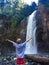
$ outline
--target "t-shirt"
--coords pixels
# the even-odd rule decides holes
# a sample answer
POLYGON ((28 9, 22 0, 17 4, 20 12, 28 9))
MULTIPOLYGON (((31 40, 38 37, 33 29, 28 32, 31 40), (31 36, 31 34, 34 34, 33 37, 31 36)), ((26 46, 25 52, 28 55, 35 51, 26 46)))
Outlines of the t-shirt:
POLYGON ((24 54, 25 50, 26 42, 19 44, 15 42, 13 42, 13 46, 15 46, 16 50, 16 57, 19 58, 24 58, 24 54))

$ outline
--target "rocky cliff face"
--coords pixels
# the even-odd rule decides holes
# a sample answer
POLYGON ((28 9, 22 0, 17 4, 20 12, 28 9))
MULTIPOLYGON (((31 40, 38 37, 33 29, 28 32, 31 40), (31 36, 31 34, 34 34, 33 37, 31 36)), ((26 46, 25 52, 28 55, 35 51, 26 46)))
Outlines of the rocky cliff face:
POLYGON ((45 0, 41 1, 43 0, 39 0, 38 7, 37 11, 36 16, 37 23, 36 24, 37 28, 36 35, 38 47, 39 50, 37 51, 45 52, 49 52, 49 14, 47 9, 46 8, 46 4, 45 4, 48 0, 47 1, 45 0), (46 2, 45 3, 45 1, 46 1, 46 2))

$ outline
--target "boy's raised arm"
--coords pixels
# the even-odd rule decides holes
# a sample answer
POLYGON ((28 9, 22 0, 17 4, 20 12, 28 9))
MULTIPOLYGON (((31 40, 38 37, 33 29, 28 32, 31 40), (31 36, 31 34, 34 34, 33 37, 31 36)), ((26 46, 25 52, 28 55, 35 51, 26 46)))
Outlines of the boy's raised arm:
POLYGON ((28 39, 27 38, 26 42, 29 42, 32 38, 28 39))
POLYGON ((5 40, 12 43, 13 43, 13 41, 8 39, 5 40))

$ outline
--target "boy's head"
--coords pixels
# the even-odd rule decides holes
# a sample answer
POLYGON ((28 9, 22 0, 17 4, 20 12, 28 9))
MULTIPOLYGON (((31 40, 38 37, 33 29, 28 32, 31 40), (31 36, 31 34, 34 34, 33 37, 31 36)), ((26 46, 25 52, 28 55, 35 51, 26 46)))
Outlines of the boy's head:
POLYGON ((21 38, 19 38, 15 41, 19 44, 23 43, 22 42, 21 38))

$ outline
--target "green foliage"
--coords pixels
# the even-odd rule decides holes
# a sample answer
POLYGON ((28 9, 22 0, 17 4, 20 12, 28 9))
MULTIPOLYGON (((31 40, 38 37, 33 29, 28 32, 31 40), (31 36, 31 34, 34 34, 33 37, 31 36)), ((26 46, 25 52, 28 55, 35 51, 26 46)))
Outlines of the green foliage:
POLYGON ((1 8, 0 10, 0 14, 2 14, 1 8))
MULTIPOLYGON (((21 0, 15 0, 15 3, 14 0, 9 0, 9 2, 5 4, 3 6, 2 8, 0 7, 0 14, 3 14, 6 15, 6 18, 5 18, 8 21, 9 20, 12 23, 10 24, 7 22, 8 24, 7 24, 8 25, 6 30, 8 29, 8 31, 10 31, 11 34, 10 35, 13 36, 13 33, 11 33, 12 32, 15 31, 16 28, 17 28, 17 26, 21 21, 22 20, 31 14, 35 9, 37 7, 35 3, 32 3, 32 5, 30 6, 21 2, 21 0), (8 27, 10 25, 10 27, 8 27)), ((3 25, 6 26, 6 25, 3 25)), ((9 32, 8 32, 9 33, 9 32)), ((9 34, 8 35, 9 35, 9 34)))
POLYGON ((12 12, 11 8, 9 4, 6 4, 4 7, 4 13, 9 14, 12 12))

